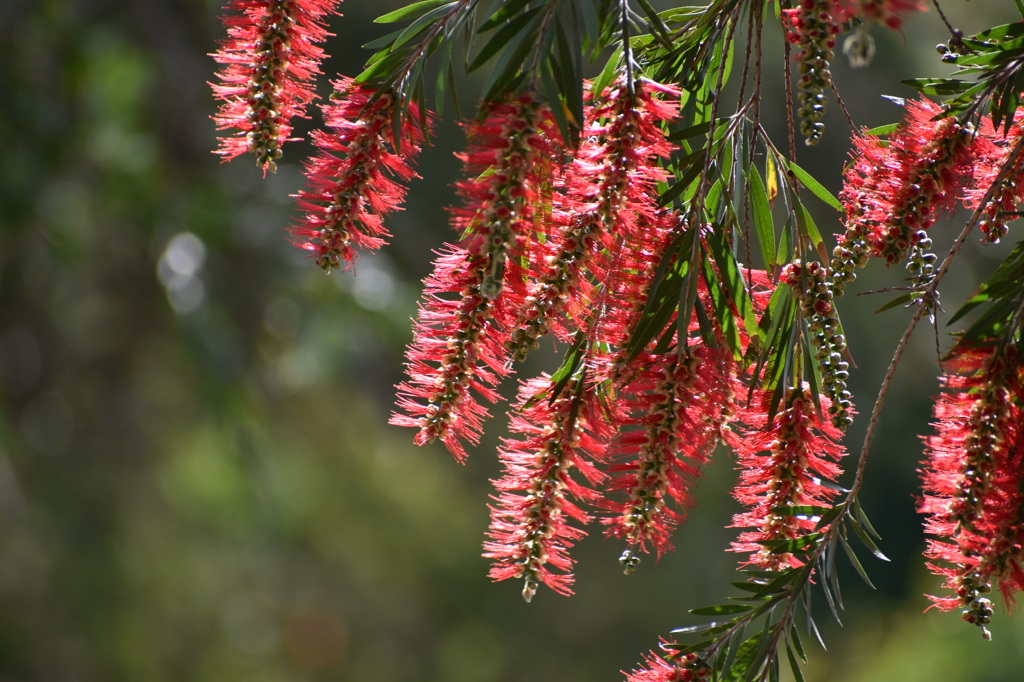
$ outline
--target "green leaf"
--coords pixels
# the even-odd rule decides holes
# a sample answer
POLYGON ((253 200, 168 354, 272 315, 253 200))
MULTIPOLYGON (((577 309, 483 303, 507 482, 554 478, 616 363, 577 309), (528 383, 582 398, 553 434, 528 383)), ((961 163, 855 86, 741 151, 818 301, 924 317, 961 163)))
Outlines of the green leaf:
POLYGON ((733 615, 750 611, 752 607, 748 605, 738 604, 732 603, 691 609, 689 613, 700 616, 710 616, 733 615))
POLYGON ((767 192, 764 184, 757 169, 752 166, 747 171, 748 194, 752 216, 760 245, 765 269, 770 272, 778 265, 775 260, 776 246, 773 220, 767 192))
POLYGON ((671 630, 671 634, 705 634, 703 635, 715 634, 729 629, 732 625, 731 621, 724 622, 711 621, 713 622, 684 627, 671 630))
MULTIPOLYGON (((468 72, 474 71, 490 60, 500 50, 508 44, 511 40, 525 31, 532 21, 540 12, 542 8, 534 8, 519 15, 505 25, 488 40, 468 68, 468 72)), ((515 64, 516 68, 522 64, 515 64)))
POLYGON ((862 133, 863 135, 879 137, 886 137, 895 132, 899 125, 898 123, 893 123, 880 126, 867 130, 862 133))
POLYGON ((815 638, 823 649, 827 649, 823 638, 814 620, 810 606, 810 596, 811 592, 809 590, 804 592, 807 597, 805 607, 805 611, 807 622, 807 629, 815 638))
POLYGON ((845 538, 840 537, 840 541, 849 560, 864 582, 872 589, 877 589, 873 584, 858 558, 845 538))
MULTIPOLYGON (((583 367, 583 362, 587 356, 586 348, 587 342, 587 335, 580 330, 571 346, 567 349, 561 365, 550 377, 552 388, 549 402, 556 400, 571 378, 579 373, 583 367)), ((533 403, 525 404, 523 409, 528 407, 533 403)))
MULTIPOLYGON (((839 515, 843 513, 844 509, 843 505, 837 505, 837 506, 830 508, 822 514, 815 526, 815 530, 820 530, 831 524, 839 515)), ((817 483, 824 482, 819 479, 817 483)))
MULTIPOLYGON (((720 308, 716 303, 716 310, 719 314, 719 321, 724 330, 733 330, 736 326, 733 308, 737 311, 748 336, 761 336, 745 280, 731 251, 724 242, 725 235, 719 230, 715 230, 705 238, 718 270, 719 278, 707 280, 708 289, 713 292, 716 288, 713 284, 722 283, 729 298, 720 308)), ((728 337, 737 360, 742 356, 741 341, 737 334, 736 338, 728 337)))
POLYGON ((815 517, 819 517, 828 512, 832 508, 823 506, 809 505, 796 505, 792 506, 779 506, 772 509, 772 513, 777 515, 794 516, 801 516, 809 518, 815 517))
POLYGON ((676 162, 677 172, 685 167, 687 170, 679 181, 671 185, 669 189, 663 192, 658 202, 658 206, 667 206, 694 182, 704 169, 707 156, 707 149, 699 149, 676 162))
POLYGON ((838 211, 842 211, 842 206, 838 200, 822 185, 806 171, 792 161, 787 159, 786 164, 795 177, 815 196, 838 211))
POLYGON ((617 76, 621 68, 622 58, 622 47, 615 49, 609 56, 602 71, 593 81, 591 91, 596 95, 600 95, 617 76))
POLYGON ((1024 277, 1024 242, 1020 242, 1004 260, 989 279, 980 285, 975 295, 956 312, 950 319, 948 324, 952 324, 968 313, 974 308, 983 303, 1021 293, 1019 283, 1024 277))
POLYGON ((664 330, 673 312, 678 309, 691 275, 690 261, 694 252, 696 230, 688 229, 681 232, 665 254, 652 280, 651 293, 648 297, 639 321, 626 344, 626 354, 628 359, 634 359, 657 336, 664 330))
POLYGON ((880 307, 874 312, 877 314, 896 307, 909 303, 914 300, 913 294, 907 293, 899 296, 880 307))
POLYGON ((421 0, 379 17, 374 20, 374 23, 392 23, 400 21, 416 19, 437 6, 449 4, 456 4, 448 0, 421 0))
POLYGON ((666 46, 670 49, 673 47, 673 40, 669 30, 662 21, 659 15, 650 3, 646 0, 638 0, 638 3, 644 11, 647 16, 647 24, 652 34, 666 46))
MULTIPOLYGON (((711 265, 707 260, 702 260, 702 272, 709 296, 721 334, 732 351, 735 359, 739 360, 742 356, 741 339, 738 326, 734 317, 725 288, 718 286, 719 279, 711 265)), ((716 330, 712 327, 705 329, 702 324, 702 334, 705 344, 710 345, 714 343, 716 330)), ((680 324, 684 330, 688 327, 689 314, 687 309, 681 309, 679 318, 680 324)), ((697 303, 695 307, 698 317, 703 311, 703 306, 697 303)), ((725 276, 720 279, 724 284, 725 276)))
MULTIPOLYGON (((1011 38, 1024 35, 1024 22, 1017 22, 1015 23, 1001 25, 987 29, 976 34, 970 38, 985 41, 1000 41, 1006 38, 1011 38)), ((1024 2, 1017 0, 1018 7, 1021 7, 1022 16, 1024 14, 1024 2)))
MULTIPOLYGON (((405 29, 400 29, 362 45, 363 48, 371 50, 380 50, 392 44, 398 37, 404 33, 405 29)), ((384 50, 372 56, 367 63, 372 63, 379 60, 381 57, 385 56, 390 52, 387 50, 384 50)))
POLYGON ((800 662, 797 659, 797 657, 789 643, 787 642, 786 647, 787 655, 790 666, 795 682, 806 682, 802 671, 800 662))
POLYGON ((508 21, 521 10, 523 6, 527 4, 530 0, 507 0, 499 4, 498 10, 487 19, 478 29, 478 33, 484 33, 508 21))
POLYGON ((824 534, 820 532, 813 532, 797 538, 789 539, 770 539, 758 540, 757 543, 771 549, 773 553, 790 553, 798 551, 814 545, 819 541, 824 534))
POLYGON ((886 562, 890 561, 888 557, 882 553, 868 533, 856 519, 850 518, 850 524, 862 542, 875 557, 886 562))
POLYGON ((924 94, 937 96, 954 95, 960 94, 971 87, 972 83, 956 79, 948 78, 919 78, 903 80, 900 82, 921 91, 924 94))
POLYGON ((796 201, 794 196, 794 201, 796 212, 796 223, 801 234, 809 238, 816 249, 823 263, 829 263, 830 259, 822 238, 811 215, 804 205, 796 201))

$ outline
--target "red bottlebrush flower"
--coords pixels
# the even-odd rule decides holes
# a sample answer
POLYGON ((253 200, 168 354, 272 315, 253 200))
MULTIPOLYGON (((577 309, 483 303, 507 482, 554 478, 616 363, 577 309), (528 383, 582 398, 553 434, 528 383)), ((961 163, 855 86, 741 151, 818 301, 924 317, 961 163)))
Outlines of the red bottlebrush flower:
POLYGON ((655 651, 644 656, 646 668, 634 671, 627 675, 627 682, 694 682, 712 679, 713 672, 711 668, 701 661, 697 654, 691 653, 672 661, 668 660, 655 651))
POLYGON ((890 264, 901 261, 937 219, 941 211, 953 209, 959 192, 973 173, 972 166, 979 152, 979 141, 972 128, 961 126, 955 117, 932 120, 940 111, 939 106, 925 99, 906 104, 906 118, 886 144, 877 137, 863 135, 855 141, 856 153, 844 176, 844 187, 840 195, 846 212, 846 232, 835 251, 838 261, 832 265, 841 278, 871 257, 883 257, 890 264))
POLYGON ((324 26, 324 17, 335 12, 341 0, 231 0, 228 7, 237 14, 224 17, 228 37, 213 58, 225 67, 219 72, 220 84, 210 84, 216 98, 223 102, 214 117, 219 129, 234 129, 238 133, 222 137, 218 153, 228 160, 247 152, 254 153, 263 170, 274 172, 284 142, 290 139, 292 117, 304 115, 305 106, 316 97, 312 81, 318 73, 323 51, 316 45, 329 35, 324 26))
POLYGON ((470 388, 492 403, 499 398, 493 388, 506 373, 507 362, 503 342, 508 336, 495 325, 495 318, 507 318, 510 314, 504 307, 504 298, 494 301, 484 296, 481 291, 486 259, 472 256, 459 247, 450 247, 435 262, 434 272, 425 280, 425 290, 414 332, 414 340, 407 352, 407 381, 398 386, 398 411, 390 420, 391 424, 418 428, 415 444, 422 445, 439 439, 460 462, 467 456, 461 441, 478 442, 487 409, 476 400, 470 388))
POLYGON ((1024 183, 1019 172, 1012 172, 1001 181, 994 194, 985 205, 981 206, 982 201, 994 182, 998 180, 1005 166, 1012 161, 1009 157, 1024 135, 1024 127, 1021 123, 1024 118, 1018 113, 1017 120, 1011 124, 1008 132, 1005 136, 994 128, 990 117, 983 117, 978 136, 989 143, 984 153, 980 153, 971 184, 964 192, 964 204, 972 210, 981 209, 982 215, 979 227, 983 234, 983 241, 997 244, 1008 231, 1007 222, 1018 217, 1018 205, 1024 201, 1024 183))
POLYGON ((623 461, 609 469, 616 476, 609 490, 621 489, 628 492, 625 501, 606 500, 602 503, 612 514, 603 521, 609 525, 607 534, 627 540, 628 546, 621 560, 629 572, 638 560, 635 550, 648 551, 648 542, 659 556, 671 548, 670 536, 693 503, 691 490, 703 467, 709 460, 732 403, 735 366, 730 351, 695 345, 683 353, 671 352, 657 357, 641 358, 637 364, 642 366, 632 381, 618 391, 618 397, 626 412, 619 424, 621 430, 612 448, 611 458, 623 461))
POLYGON ((572 594, 572 561, 568 554, 569 547, 585 533, 569 524, 570 519, 585 524, 591 519, 574 501, 595 499, 596 493, 573 479, 570 472, 577 470, 591 486, 605 477, 593 464, 602 458, 611 432, 591 387, 580 384, 583 379, 570 379, 555 396, 556 382, 546 375, 522 384, 516 409, 511 418, 511 431, 522 435, 519 440, 505 439, 498 454, 505 468, 504 476, 494 483, 499 493, 494 499, 497 504, 491 507, 490 539, 484 543, 484 556, 495 561, 489 576, 496 581, 514 578, 524 580, 523 597, 529 602, 541 582, 562 595, 572 594))
POLYGON ((513 326, 510 350, 517 359, 523 359, 552 328, 564 339, 567 327, 557 317, 563 311, 579 327, 594 322, 594 285, 616 275, 622 268, 610 269, 607 253, 620 251, 622 241, 639 250, 647 250, 662 230, 650 228, 665 223, 658 206, 657 184, 668 176, 658 161, 667 157, 675 147, 667 141, 662 123, 678 115, 678 90, 650 83, 637 83, 634 92, 621 83, 603 91, 594 104, 587 106, 582 141, 571 165, 564 172, 548 224, 558 228, 532 260, 532 283, 523 308, 513 326))
POLYGON ((469 147, 465 153, 458 155, 463 162, 468 179, 457 182, 457 191, 465 200, 465 205, 453 211, 453 226, 465 237, 459 245, 473 256, 487 259, 487 266, 482 282, 482 294, 489 299, 498 298, 505 283, 506 262, 527 255, 540 219, 551 202, 549 189, 562 146, 555 121, 549 109, 529 96, 522 96, 510 102, 491 106, 486 117, 471 124, 468 130, 469 147))
POLYGON ((383 245, 388 234, 382 223, 383 216, 400 207, 405 197, 405 187, 400 183, 416 176, 409 163, 418 153, 425 136, 418 104, 412 103, 402 119, 396 139, 395 117, 401 115, 395 98, 390 93, 378 93, 374 88, 354 83, 350 78, 335 81, 336 99, 322 108, 326 127, 333 132, 315 131, 312 140, 319 149, 317 156, 306 165, 307 189, 296 195, 299 208, 306 213, 300 223, 292 228, 292 233, 304 241, 299 245, 315 254, 317 265, 329 271, 354 262, 358 256, 356 249, 373 250, 383 245))
POLYGON ((992 615, 991 600, 985 596, 997 583, 1008 604, 1013 605, 1013 594, 1024 589, 1024 387, 1024 365, 1014 348, 1000 347, 980 349, 956 348, 946 366, 945 390, 935 405, 936 434, 926 439, 925 469, 923 475, 925 495, 919 510, 930 516, 924 525, 932 538, 925 553, 932 571, 945 578, 945 585, 953 595, 930 597, 941 610, 963 609, 963 619, 982 628, 983 637, 990 638, 986 627, 992 615))
MULTIPOLYGON (((817 520, 776 511, 784 507, 809 505, 826 506, 836 496, 836 489, 822 485, 822 481, 834 481, 841 471, 835 461, 846 453, 837 442, 842 433, 821 417, 808 388, 805 384, 799 392, 788 388, 780 411, 767 429, 763 428, 765 414, 755 409, 743 418, 749 428, 728 438, 737 454, 741 473, 733 496, 749 510, 734 517, 732 527, 753 529, 742 533, 732 545, 732 551, 752 553, 748 562, 768 570, 781 570, 789 566, 800 566, 800 560, 790 553, 774 552, 763 541, 795 539, 811 531, 817 520)), ((828 398, 820 395, 819 400, 823 409, 828 409, 828 398)))
POLYGON ((469 389, 473 388, 491 403, 498 398, 492 389, 509 370, 509 355, 505 347, 517 311, 521 309, 528 277, 522 263, 529 260, 536 222, 540 221, 560 144, 551 112, 525 95, 513 102, 492 107, 487 118, 470 125, 470 149, 462 156, 471 179, 460 182, 458 188, 467 205, 453 212, 453 224, 465 236, 460 244, 438 258, 433 275, 428 278, 414 338, 407 353, 409 381, 399 386, 399 412, 390 423, 419 428, 416 443, 423 444, 438 439, 461 461, 466 454, 460 439, 477 442, 486 409, 476 401, 469 389))

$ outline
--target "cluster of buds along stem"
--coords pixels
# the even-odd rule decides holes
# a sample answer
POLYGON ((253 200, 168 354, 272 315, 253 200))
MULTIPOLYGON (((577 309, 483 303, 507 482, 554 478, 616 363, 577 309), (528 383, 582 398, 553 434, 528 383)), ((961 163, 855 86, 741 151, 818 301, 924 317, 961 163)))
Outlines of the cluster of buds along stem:
POLYGON ((994 244, 999 243, 1008 232, 1007 219, 1010 215, 1015 217, 1019 215, 1016 210, 1019 191, 1017 184, 1012 178, 1008 178, 1002 182, 994 198, 985 205, 982 212, 983 216, 979 222, 979 228, 983 234, 983 241, 994 244))
POLYGON ((991 583, 985 580, 977 573, 971 572, 961 578, 960 584, 957 590, 957 594, 963 607, 961 616, 964 621, 980 628, 984 640, 991 640, 991 633, 987 627, 994 613, 992 601, 984 595, 992 591, 991 583))
POLYGON ((832 84, 830 64, 834 56, 836 37, 841 31, 834 15, 833 0, 800 0, 796 8, 784 11, 784 16, 787 42, 796 46, 794 57, 797 65, 799 106, 800 130, 807 145, 816 145, 823 137, 825 126, 822 120, 825 114, 827 98, 824 93, 832 84))
POLYGON ((918 230, 911 235, 912 243, 907 259, 906 268, 910 274, 912 301, 927 308, 930 315, 934 315, 938 303, 936 299, 937 292, 928 298, 924 293, 935 277, 935 264, 938 256, 932 251, 932 241, 924 230, 918 230))
POLYGON ((316 96, 312 80, 319 72, 318 66, 323 54, 318 45, 328 34, 324 26, 325 18, 334 13, 340 0, 231 0, 227 6, 236 13, 223 18, 229 34, 214 57, 223 67, 218 75, 220 83, 211 84, 215 95, 222 103, 214 117, 219 129, 234 129, 236 133, 223 135, 218 153, 227 160, 248 152, 254 154, 258 165, 265 171, 275 172, 283 143, 291 138, 293 117, 304 115, 305 108, 316 96))
POLYGON ((822 377, 823 389, 832 402, 829 412, 832 423, 837 429, 844 430, 853 422, 851 395, 847 388, 847 381, 849 374, 849 364, 845 357, 847 346, 844 335, 839 331, 839 321, 834 312, 834 294, 828 270, 817 262, 802 263, 798 259, 784 267, 779 281, 792 287, 801 306, 802 314, 812 335, 822 377))

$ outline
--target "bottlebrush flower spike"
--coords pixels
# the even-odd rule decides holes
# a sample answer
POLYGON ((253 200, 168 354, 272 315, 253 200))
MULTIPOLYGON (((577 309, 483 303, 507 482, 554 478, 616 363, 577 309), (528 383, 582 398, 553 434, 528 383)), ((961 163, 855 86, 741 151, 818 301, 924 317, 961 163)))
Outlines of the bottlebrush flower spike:
POLYGON ((586 120, 579 149, 560 180, 550 221, 558 233, 546 241, 549 246, 533 259, 531 277, 534 282, 512 331, 509 347, 514 357, 520 360, 538 346, 538 339, 553 328, 565 339, 568 327, 557 318, 563 310, 574 324, 568 326, 585 326, 594 319, 594 284, 610 276, 607 253, 620 251, 619 242, 626 241, 644 250, 651 238, 650 226, 661 223, 657 187, 668 175, 659 162, 674 150, 661 124, 678 116, 678 89, 642 81, 632 91, 623 82, 608 88, 585 110, 586 120))
POLYGON ((845 173, 843 190, 840 195, 846 214, 846 231, 834 252, 833 277, 838 285, 850 280, 855 267, 864 264, 869 257, 882 257, 890 264, 899 262, 923 239, 942 211, 952 209, 961 190, 972 175, 974 162, 980 151, 974 129, 964 126, 953 116, 932 120, 940 111, 939 106, 927 100, 907 102, 905 119, 886 144, 876 136, 862 135, 855 140, 854 160, 845 173))
POLYGON ((492 389, 506 373, 506 354, 502 343, 508 336, 495 325, 494 318, 511 314, 502 307, 502 301, 494 301, 484 296, 481 290, 487 259, 474 258, 461 248, 450 246, 435 262, 434 272, 425 280, 425 289, 414 331, 414 339, 407 352, 407 381, 398 386, 398 412, 392 415, 390 423, 419 429, 413 442, 420 446, 440 439, 460 463, 467 456, 462 441, 478 442, 487 409, 476 400, 470 388, 492 403, 500 396, 492 389))
POLYGON ((313 142, 320 149, 315 158, 306 164, 307 188, 296 195, 299 207, 306 215, 290 231, 301 240, 300 246, 314 254, 318 266, 328 271, 355 262, 358 250, 372 250, 381 247, 389 235, 383 224, 383 217, 401 206, 407 190, 401 183, 417 176, 409 164, 420 151, 425 135, 419 104, 412 102, 404 115, 399 112, 397 99, 391 93, 378 93, 374 88, 355 83, 350 79, 340 79, 334 83, 336 93, 333 101, 322 107, 326 126, 332 132, 314 131, 313 142), (396 134, 395 117, 402 115, 401 121, 396 134))
POLYGON ((961 607, 963 619, 980 627, 986 640, 991 637, 986 627, 992 616, 992 604, 986 595, 997 583, 1007 603, 1012 605, 1014 593, 1024 589, 1024 383, 1024 365, 1015 349, 1008 347, 978 349, 955 348, 943 379, 946 389, 935 404, 936 434, 926 439, 925 469, 923 473, 925 495, 919 510, 929 515, 924 527, 932 538, 925 553, 932 571, 945 578, 945 585, 954 595, 930 597, 937 607, 945 611, 961 607))
POLYGON ((571 473, 576 469, 591 486, 605 477, 593 464, 602 458, 612 431, 590 386, 582 385, 583 378, 571 378, 554 396, 558 384, 546 375, 523 383, 512 418, 510 430, 522 436, 519 440, 505 439, 498 454, 505 468, 503 477, 495 483, 498 494, 491 509, 491 523, 483 556, 495 560, 489 576, 495 580, 522 579, 524 599, 529 603, 541 582, 562 595, 570 595, 573 578, 568 548, 586 533, 568 524, 573 520, 585 525, 591 519, 575 502, 583 500, 592 501, 598 496, 595 492, 572 478, 571 473))
POLYGON ((610 510, 607 534, 625 539, 628 546, 620 560, 629 573, 639 560, 635 551, 649 551, 648 544, 660 555, 671 549, 670 536, 693 504, 692 489, 703 467, 709 460, 732 404, 735 365, 728 349, 695 345, 682 352, 671 351, 660 356, 639 358, 636 364, 641 367, 632 381, 618 391, 618 397, 625 413, 619 421, 620 432, 614 442, 609 459, 622 462, 608 468, 615 478, 608 490, 624 489, 628 494, 624 501, 606 500, 601 503, 610 510))
MULTIPOLYGON (((846 453, 837 442, 842 434, 830 422, 821 418, 806 383, 800 390, 786 389, 782 410, 775 416, 769 428, 763 428, 766 416, 762 411, 753 408, 742 418, 748 428, 730 438, 741 472, 734 497, 749 509, 733 517, 732 527, 747 528, 732 544, 732 551, 751 553, 748 562, 768 570, 780 570, 801 565, 800 560, 790 553, 773 551, 764 541, 796 539, 814 529, 815 520, 777 511, 784 507, 810 505, 827 506, 837 493, 836 489, 822 485, 821 480, 834 481, 842 471, 835 462, 846 453)), ((828 397, 818 396, 824 410, 828 410, 828 397)))
POLYGON ((995 194, 984 206, 979 206, 993 184, 997 181, 1006 165, 1013 162, 1009 157, 1024 134, 1022 116, 1018 113, 1016 121, 1010 125, 1010 129, 1005 137, 993 127, 991 118, 983 116, 978 136, 989 143, 979 155, 971 185, 964 192, 964 203, 971 211, 980 208, 983 216, 979 224, 984 241, 997 244, 1008 231, 1007 222, 1019 217, 1018 205, 1024 202, 1024 181, 1019 170, 1012 172, 1000 182, 995 194))
POLYGON ((483 296, 492 300, 499 296, 506 280, 505 271, 507 262, 525 255, 535 236, 536 220, 540 221, 551 201, 548 190, 562 146, 556 123, 549 109, 530 96, 524 95, 510 102, 491 106, 485 118, 470 125, 468 131, 469 149, 461 155, 468 178, 457 183, 457 191, 466 201, 464 206, 453 211, 453 226, 465 237, 461 244, 472 256, 486 259, 487 265, 481 285, 483 296))
POLYGON ((220 84, 211 84, 215 97, 223 102, 213 118, 219 129, 235 129, 236 134, 221 137, 218 153, 228 160, 247 152, 254 153, 264 171, 276 171, 276 161, 281 155, 281 145, 290 138, 292 117, 303 116, 306 105, 316 97, 313 84, 323 52, 317 45, 329 35, 324 26, 324 18, 335 12, 341 0, 230 0, 228 7, 235 13, 222 18, 229 35, 213 58, 225 67, 219 72, 220 84))
POLYGON ((393 415, 390 423, 420 429, 414 441, 419 445, 440 439, 460 462, 466 455, 462 440, 477 443, 486 408, 477 401, 470 387, 491 403, 498 400, 493 388, 509 371, 509 356, 506 347, 517 311, 522 308, 528 278, 523 263, 527 262, 548 200, 544 190, 550 185, 561 144, 551 112, 526 95, 514 101, 492 107, 487 117, 470 125, 470 149, 462 156, 470 179, 459 182, 458 191, 466 200, 465 206, 453 212, 453 224, 465 238, 440 256, 426 284, 413 341, 407 352, 407 381, 399 386, 398 413, 393 415))

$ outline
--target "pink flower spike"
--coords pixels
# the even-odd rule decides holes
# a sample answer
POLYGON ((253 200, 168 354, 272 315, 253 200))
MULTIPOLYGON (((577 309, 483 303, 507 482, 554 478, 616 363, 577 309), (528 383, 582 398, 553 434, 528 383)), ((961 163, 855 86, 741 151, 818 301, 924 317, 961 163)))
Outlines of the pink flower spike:
MULTIPOLYGON (((767 570, 777 570, 803 565, 792 553, 775 551, 763 541, 793 540, 812 531, 817 521, 807 516, 778 512, 780 508, 805 505, 827 506, 837 494, 835 487, 823 485, 823 481, 835 481, 841 471, 836 462, 846 451, 837 443, 842 433, 819 413, 806 383, 799 392, 788 388, 780 411, 767 429, 763 428, 766 416, 762 410, 752 409, 742 420, 749 426, 730 443, 736 451, 741 472, 733 496, 749 510, 734 516, 732 527, 747 528, 732 544, 732 552, 750 552, 749 563, 767 570)), ((822 410, 827 412, 829 404, 827 396, 819 396, 822 410)))
POLYGON ((591 501, 597 497, 594 491, 573 479, 570 474, 575 469, 592 485, 605 477, 593 464, 602 458, 610 435, 610 428, 594 398, 595 393, 572 378, 555 396, 556 384, 550 377, 544 376, 522 384, 510 431, 521 435, 519 439, 505 439, 498 455, 505 467, 503 477, 495 483, 497 491, 491 511, 490 539, 484 543, 485 557, 495 560, 489 576, 496 581, 515 578, 523 580, 523 598, 529 603, 541 582, 562 595, 571 595, 573 561, 568 554, 569 548, 585 533, 569 524, 570 520, 585 524, 591 519, 576 503, 582 500, 591 501))
POLYGON ((662 123, 678 116, 678 92, 671 87, 638 82, 633 93, 620 82, 607 89, 586 106, 583 135, 573 160, 557 180, 553 210, 546 221, 552 228, 531 263, 531 285, 524 306, 512 328, 510 349, 515 359, 520 360, 539 345, 539 338, 551 331, 565 341, 570 329, 592 323, 597 297, 595 286, 617 276, 625 267, 614 267, 606 254, 610 251, 621 252, 625 242, 641 251, 659 236, 664 222, 658 203, 658 184, 667 178, 661 163, 676 147, 668 141, 662 123))
POLYGON ((839 260, 833 263, 833 269, 847 268, 851 273, 854 266, 863 265, 870 256, 884 258, 889 265, 902 261, 914 245, 921 241, 942 212, 954 209, 958 194, 972 175, 973 165, 986 147, 973 128, 962 125, 952 115, 933 122, 940 109, 938 105, 923 99, 907 103, 905 118, 887 143, 877 137, 862 135, 855 140, 856 153, 844 176, 844 186, 840 196, 846 212, 846 231, 836 250, 839 260))
POLYGON ((462 441, 476 443, 487 409, 476 400, 473 391, 492 403, 499 398, 493 387, 511 370, 507 345, 516 313, 522 306, 528 279, 526 266, 539 229, 543 229, 545 204, 551 202, 547 191, 562 146, 551 112, 528 95, 489 108, 487 116, 468 125, 469 149, 462 156, 468 177, 456 186, 465 203, 453 212, 452 223, 464 239, 440 256, 426 285, 412 343, 407 352, 407 381, 399 386, 398 408, 390 423, 417 428, 416 444, 441 440, 460 462, 466 457, 462 441))
POLYGON ((262 170, 274 172, 284 142, 291 139, 293 116, 303 117, 306 106, 316 97, 313 85, 323 53, 317 45, 329 35, 324 26, 324 18, 335 13, 340 0, 230 0, 228 7, 234 14, 223 17, 228 35, 213 58, 224 67, 218 74, 220 82, 211 85, 216 98, 222 102, 213 118, 220 130, 232 129, 237 132, 221 137, 217 153, 229 160, 244 153, 254 153, 262 170))
POLYGON ((474 391, 493 404, 499 397, 493 387, 507 374, 506 355, 503 344, 507 336, 493 320, 506 314, 503 309, 505 297, 493 301, 480 294, 486 259, 475 258, 459 247, 450 246, 436 258, 434 271, 425 281, 425 289, 414 331, 414 338, 407 351, 407 380, 398 386, 397 410, 390 419, 391 424, 419 429, 414 442, 420 446, 440 439, 459 462, 465 461, 466 453, 463 442, 478 443, 487 409, 475 398, 474 391))
POLYGON ((407 189, 402 183, 416 176, 410 164, 418 153, 426 135, 418 103, 412 102, 405 114, 399 113, 398 102, 390 93, 380 93, 371 87, 354 83, 350 78, 334 82, 336 97, 322 107, 327 131, 314 131, 313 141, 320 151, 306 166, 307 188, 296 195, 299 207, 306 215, 290 230, 300 241, 298 245, 314 254, 318 266, 328 271, 353 264, 358 256, 357 250, 374 250, 382 246, 389 235, 383 224, 383 217, 401 207, 407 189), (401 116, 396 138, 395 116, 401 116))
POLYGON ((990 638, 987 627, 994 610, 988 594, 997 584, 1008 605, 1013 606, 1015 593, 1024 590, 1024 425, 1024 366, 1013 347, 977 349, 956 347, 946 365, 945 390, 935 405, 937 434, 926 439, 925 468, 923 474, 925 494, 919 511, 929 515, 924 527, 932 537, 925 553, 933 572, 945 578, 945 586, 952 594, 930 597, 939 609, 962 608, 962 619, 981 628, 983 637, 990 638))
POLYGON ((692 490, 718 439, 720 428, 726 420, 733 389, 731 385, 733 365, 730 351, 696 345, 681 355, 676 350, 660 356, 638 359, 639 370, 631 381, 617 393, 628 414, 620 422, 620 434, 615 440, 610 458, 621 461, 608 469, 616 477, 609 488, 627 490, 625 501, 608 500, 604 503, 612 514, 603 521, 609 526, 607 534, 625 539, 628 545, 621 561, 629 572, 638 560, 636 552, 654 549, 659 557, 672 548, 670 538, 676 526, 684 520, 687 510, 693 506, 692 490))

